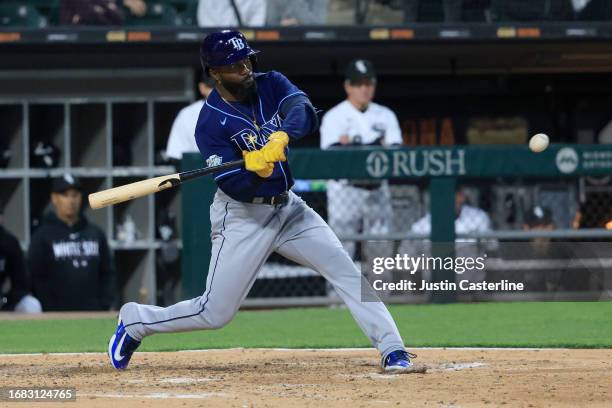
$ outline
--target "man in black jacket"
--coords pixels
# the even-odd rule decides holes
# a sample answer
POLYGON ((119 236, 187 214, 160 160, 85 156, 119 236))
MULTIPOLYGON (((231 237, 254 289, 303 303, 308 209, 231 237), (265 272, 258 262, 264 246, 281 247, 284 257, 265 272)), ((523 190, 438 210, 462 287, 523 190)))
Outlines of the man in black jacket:
POLYGON ((32 237, 29 255, 30 270, 32 277, 34 293, 40 300, 44 311, 73 310, 107 310, 112 308, 114 276, 109 248, 104 232, 98 227, 87 220, 81 212, 82 197, 81 186, 78 180, 69 174, 53 180, 51 198, 54 209, 53 213, 48 214, 32 237))
POLYGON ((30 283, 26 271, 23 253, 19 243, 18 239, 1 225, 3 212, 2 206, 0 203, 0 309, 6 311, 8 310, 23 313, 37 313, 42 312, 40 302, 29 293, 30 289, 30 283), (5 294, 5 284, 8 280, 10 288, 5 294))

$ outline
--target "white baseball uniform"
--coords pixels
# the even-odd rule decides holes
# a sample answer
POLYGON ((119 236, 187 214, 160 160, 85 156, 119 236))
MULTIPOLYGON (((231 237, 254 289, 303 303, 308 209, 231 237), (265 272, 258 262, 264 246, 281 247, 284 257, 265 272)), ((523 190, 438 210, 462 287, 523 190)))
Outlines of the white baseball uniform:
MULTIPOLYGON (((455 220, 455 232, 459 234, 481 232, 487 232, 491 230, 491 222, 490 218, 486 212, 480 208, 465 204, 462 205, 460 214, 455 220)), ((431 214, 429 213, 411 225, 411 231, 415 233, 426 234, 430 234, 431 230, 431 214)))
MULTIPOLYGON (((474 206, 463 204, 459 215, 455 220, 455 233, 461 234, 487 232, 491 231, 491 221, 489 215, 483 210, 474 206)), ((486 249, 491 249, 496 245, 496 241, 482 241, 482 247, 476 239, 468 238, 461 239, 456 239, 455 252, 455 256, 460 257, 469 257, 473 258, 482 256, 486 249)), ((426 240, 419 243, 415 246, 413 242, 407 241, 403 243, 399 253, 405 252, 418 257, 421 253, 430 254, 430 241, 426 240)), ((429 213, 414 223, 411 228, 411 232, 422 234, 431 234, 431 214, 429 213)), ((464 272, 461 278, 476 282, 484 280, 486 275, 486 270, 480 270, 474 269, 464 272)))
POLYGON ((181 159, 183 154, 193 152, 200 153, 195 138, 195 130, 199 114, 204 104, 204 100, 199 100, 182 109, 178 114, 173 123, 167 145, 166 152, 167 156, 173 159, 181 159))
MULTIPOLYGON (((358 233, 361 227, 363 234, 384 234, 390 232, 392 216, 391 197, 387 182, 374 181, 350 182, 346 180, 328 181, 327 187, 328 209, 328 221, 333 230, 340 235, 358 233)), ((371 102, 363 113, 353 106, 347 99, 331 109, 324 115, 320 129, 321 141, 321 148, 326 149, 339 142, 341 136, 348 136, 350 144, 368 145, 380 141, 383 145, 402 144, 401 132, 396 115, 387 107, 371 102)), ((386 245, 384 250, 380 246, 366 245, 364 249, 366 259, 375 254, 368 254, 370 249, 376 252, 376 256, 391 256, 392 246, 386 245)), ((355 242, 346 242, 342 243, 350 256, 354 256, 355 242)))

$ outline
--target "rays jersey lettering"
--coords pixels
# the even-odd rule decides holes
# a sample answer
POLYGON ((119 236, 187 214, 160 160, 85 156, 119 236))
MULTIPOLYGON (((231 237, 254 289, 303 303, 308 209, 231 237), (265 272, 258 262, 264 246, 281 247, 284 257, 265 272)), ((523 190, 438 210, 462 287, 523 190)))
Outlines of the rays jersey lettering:
POLYGON ((231 141, 236 144, 239 149, 245 151, 249 151, 258 150, 266 144, 270 135, 279 130, 282 124, 282 120, 278 114, 277 114, 260 128, 258 133, 255 129, 248 128, 244 128, 230 137, 231 141))

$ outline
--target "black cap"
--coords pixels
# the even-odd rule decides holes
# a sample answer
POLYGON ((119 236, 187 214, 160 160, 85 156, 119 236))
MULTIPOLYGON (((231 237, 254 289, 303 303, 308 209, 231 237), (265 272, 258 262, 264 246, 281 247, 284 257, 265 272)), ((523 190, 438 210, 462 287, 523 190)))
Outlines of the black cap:
POLYGON ((540 206, 535 206, 525 213, 524 218, 525 224, 532 226, 541 225, 548 225, 552 224, 552 212, 549 208, 540 206))
POLYGON ((362 59, 358 59, 350 62, 346 69, 345 75, 345 79, 352 83, 356 83, 364 79, 372 80, 376 80, 376 73, 373 65, 370 61, 362 59))
POLYGON ((81 192, 81 185, 78 179, 67 173, 62 176, 53 179, 52 186, 52 192, 57 193, 62 193, 69 189, 75 189, 81 192))

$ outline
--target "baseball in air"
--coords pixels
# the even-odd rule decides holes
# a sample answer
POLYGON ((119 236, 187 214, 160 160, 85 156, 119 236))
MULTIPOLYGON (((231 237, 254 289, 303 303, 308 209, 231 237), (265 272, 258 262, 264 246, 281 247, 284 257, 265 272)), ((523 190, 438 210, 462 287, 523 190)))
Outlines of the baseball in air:
POLYGON ((549 145, 549 138, 546 134, 542 133, 538 133, 530 138, 529 143, 529 149, 533 152, 538 153, 544 151, 549 145))

